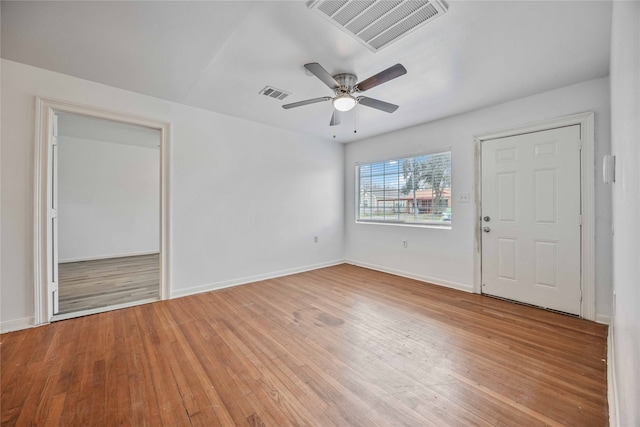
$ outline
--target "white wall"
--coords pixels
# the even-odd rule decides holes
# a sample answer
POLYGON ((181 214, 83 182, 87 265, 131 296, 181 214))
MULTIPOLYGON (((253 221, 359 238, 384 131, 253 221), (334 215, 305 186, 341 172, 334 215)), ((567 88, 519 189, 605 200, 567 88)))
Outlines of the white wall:
POLYGON ((613 187, 613 221, 615 229, 613 240, 613 278, 615 297, 612 327, 611 327, 614 374, 619 411, 617 415, 620 426, 640 426, 640 420, 640 136, 640 2, 613 2, 611 69, 612 152, 616 157, 616 181, 613 187))
MULTIPOLYGON (((62 136, 58 138, 58 188, 59 262, 66 262, 159 252, 160 184, 160 149, 62 136)), ((158 133, 158 146, 160 143, 160 134, 158 133)))
MULTIPOLYGON (((33 155, 35 96, 55 98, 167 121, 172 123, 171 175, 171 294, 179 295, 334 262, 346 257, 350 260, 469 290, 473 284, 474 205, 453 203, 454 222, 452 230, 354 224, 354 163, 452 146, 454 174, 452 191, 473 193, 473 135, 589 110, 596 111, 596 165, 600 164, 602 155, 609 152, 609 79, 595 80, 347 145, 346 149, 338 144, 114 88, 5 60, 1 61, 2 71, 1 236, 2 269, 0 287, 3 325, 25 326, 33 316, 33 155), (402 239, 410 242, 407 250, 401 247, 402 239), (314 234, 320 237, 318 245, 313 243, 314 234)), ((611 313, 610 208, 609 189, 596 178, 596 311, 605 317, 611 313)))
POLYGON ((1 199, 2 268, 0 285, 3 329, 25 327, 33 318, 33 218, 34 134, 35 96, 59 99, 171 122, 170 220, 171 224, 171 294, 179 295, 225 285, 332 263, 343 258, 344 178, 343 145, 130 92, 2 59, 2 130, 1 199), (314 235, 319 235, 319 243, 314 244, 314 235))
MULTIPOLYGON (((595 111, 596 144, 595 151, 596 166, 600 164, 603 155, 609 152, 610 113, 609 106, 609 83, 607 77, 586 82, 514 101, 383 135, 347 145, 345 153, 345 180, 346 209, 345 224, 346 258, 351 262, 465 290, 473 290, 475 209, 474 204, 474 136, 511 128, 521 125, 592 110, 595 111), (355 195, 354 166, 356 162, 367 162, 445 148, 452 149, 452 229, 443 229, 371 224, 356 224, 354 218, 354 199, 355 195), (456 194, 471 193, 472 203, 456 203, 456 194), (408 240, 408 247, 403 249, 402 240, 408 240)), ((602 184, 597 166, 596 175, 596 311, 600 319, 607 320, 611 310, 611 282, 610 189, 602 184)))
MULTIPOLYGON (((2 136, 2 106, 0 101, 0 189, 1 191, 2 185, 2 136)), ((0 280, 1 280, 2 272, 4 264, 2 253, 2 228, 0 225, 0 280)), ((0 224, 2 223, 2 198, 0 194, 0 224)), ((2 324, 2 305, 0 300, 0 333, 2 330, 1 326, 2 324)), ((0 82, 2 78, 2 64, 0 60, 0 82)), ((2 86, 0 83, 0 100, 2 99, 2 86)), ((0 298, 2 297, 1 286, 1 281, 0 283, 0 298)), ((1 21, 1 15, 0 17, 0 23, 1 21)))

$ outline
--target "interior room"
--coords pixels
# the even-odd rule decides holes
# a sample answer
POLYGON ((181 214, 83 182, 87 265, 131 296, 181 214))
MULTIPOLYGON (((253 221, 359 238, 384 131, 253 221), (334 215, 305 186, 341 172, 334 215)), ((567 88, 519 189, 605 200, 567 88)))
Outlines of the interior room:
POLYGON ((76 1, 2 1, 0 9, 0 287, 1 425, 493 425, 640 426, 640 128, 640 1, 517 1, 374 0, 74 2, 76 1), (81 283, 92 295, 69 298, 69 284, 81 283), (120 289, 106 284, 112 274, 120 289))
POLYGON ((139 126, 69 114, 57 114, 56 164, 53 169, 55 188, 52 193, 57 199, 57 232, 53 235, 56 239, 58 275, 57 311, 53 314, 90 314, 89 310, 159 299, 160 162, 159 151, 161 141, 159 131, 139 126))

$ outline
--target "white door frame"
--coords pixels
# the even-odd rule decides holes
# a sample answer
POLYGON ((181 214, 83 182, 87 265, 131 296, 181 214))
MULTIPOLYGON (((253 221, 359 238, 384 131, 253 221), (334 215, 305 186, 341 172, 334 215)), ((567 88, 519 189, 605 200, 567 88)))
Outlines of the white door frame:
MULTIPOLYGON (((63 101, 36 97, 35 149, 34 212, 34 325, 40 325, 54 320, 53 303, 48 281, 49 273, 48 259, 51 255, 50 251, 51 233, 49 203, 51 182, 49 173, 51 149, 52 120, 55 113, 69 113, 131 124, 159 130, 161 135, 160 156, 160 299, 168 299, 170 295, 169 271, 170 261, 170 228, 169 177, 170 155, 170 123, 63 101)), ((92 312, 106 311, 102 309, 92 310, 92 312)))
POLYGON ((497 132, 475 136, 474 139, 476 160, 475 165, 475 220, 474 283, 474 293, 481 293, 482 266, 481 259, 481 212, 481 181, 482 177, 481 164, 481 145, 483 141, 547 130, 574 125, 580 125, 581 133, 581 206, 582 223, 581 232, 581 289, 582 293, 581 308, 581 317, 585 319, 595 321, 595 210, 594 206, 595 178, 594 152, 595 148, 594 121, 594 113, 592 111, 535 123, 497 132))

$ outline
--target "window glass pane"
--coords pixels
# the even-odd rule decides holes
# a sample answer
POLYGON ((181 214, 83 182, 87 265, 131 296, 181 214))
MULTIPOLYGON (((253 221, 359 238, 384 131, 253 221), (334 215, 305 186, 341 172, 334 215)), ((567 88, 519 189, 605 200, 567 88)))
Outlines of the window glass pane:
POLYGON ((358 187, 356 204, 358 207, 356 215, 358 221, 384 222, 439 225, 451 225, 451 151, 428 154, 358 165, 357 170, 358 187))

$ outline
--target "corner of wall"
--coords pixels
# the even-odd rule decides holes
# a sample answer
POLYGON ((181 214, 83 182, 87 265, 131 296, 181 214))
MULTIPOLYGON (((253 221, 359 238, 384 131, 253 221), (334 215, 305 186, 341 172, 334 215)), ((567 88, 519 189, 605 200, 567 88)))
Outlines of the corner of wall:
POLYGON ((609 427, 618 427, 618 405, 617 390, 615 374, 615 369, 614 362, 615 364, 614 349, 614 338, 613 325, 610 325, 608 329, 607 350, 607 396, 609 411, 609 427))
POLYGON ((345 259, 345 263, 351 264, 357 266, 398 276, 416 280, 430 284, 431 284, 470 293, 474 293, 474 288, 473 284, 470 285, 422 275, 395 269, 375 264, 359 261, 352 259, 345 259))

